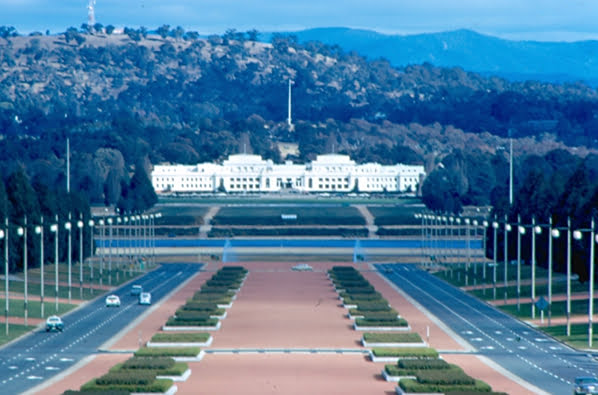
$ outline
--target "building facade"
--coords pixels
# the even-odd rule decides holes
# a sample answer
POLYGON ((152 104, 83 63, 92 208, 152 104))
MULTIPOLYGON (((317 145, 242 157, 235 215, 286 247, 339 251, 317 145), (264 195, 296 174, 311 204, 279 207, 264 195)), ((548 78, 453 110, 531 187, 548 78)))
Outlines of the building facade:
POLYGON ((345 193, 356 192, 365 193, 388 192, 393 193, 416 192, 425 175, 424 167, 419 165, 406 165, 400 164, 385 166, 378 163, 357 164, 346 155, 334 154, 318 155, 316 160, 307 164, 295 164, 290 161, 280 164, 275 164, 270 160, 264 160, 260 155, 242 154, 230 155, 222 164, 205 163, 194 165, 155 165, 151 176, 153 187, 157 193, 212 193, 216 192, 239 193, 295 192, 310 193, 345 193))

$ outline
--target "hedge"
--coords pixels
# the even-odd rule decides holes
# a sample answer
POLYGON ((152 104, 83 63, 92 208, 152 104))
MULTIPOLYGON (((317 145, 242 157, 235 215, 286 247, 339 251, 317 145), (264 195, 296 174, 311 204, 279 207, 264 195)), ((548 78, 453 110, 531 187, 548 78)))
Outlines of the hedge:
POLYGON ((372 314, 394 314, 395 318, 396 316, 397 318, 398 312, 391 307, 387 307, 387 309, 383 310, 379 310, 361 309, 357 308, 353 309, 349 309, 349 314, 352 316, 368 316, 372 314))
POLYGON ((358 300, 366 302, 367 301, 377 301, 384 298, 382 296, 379 292, 372 293, 358 294, 353 293, 353 294, 348 293, 343 291, 339 293, 339 296, 345 301, 349 299, 356 301, 358 300))
POLYGON ((208 313, 211 315, 216 315, 220 316, 227 310, 219 307, 218 309, 217 304, 209 304, 198 305, 196 304, 187 304, 182 306, 175 314, 177 314, 177 316, 179 312, 199 312, 208 313))
POLYGON ((202 326, 200 327, 207 326, 216 326, 219 321, 217 318, 211 318, 204 320, 180 320, 173 318, 169 318, 166 323, 166 326, 202 326))
POLYGON ((427 347, 404 347, 394 348, 387 347, 383 348, 373 348, 372 353, 377 357, 388 357, 411 358, 431 358, 438 359, 438 353, 436 349, 427 347))
POLYGON ((208 333, 158 333, 153 335, 150 341, 157 343, 193 343, 195 342, 200 343, 208 341, 211 335, 208 333))
POLYGON ((357 303, 357 309, 362 311, 379 312, 389 311, 392 309, 389 305, 387 300, 381 299, 383 300, 378 301, 360 302, 357 303))
POLYGON ((363 334, 363 338, 366 342, 381 343, 415 343, 422 342, 421 336, 417 333, 373 333, 367 332, 363 334))
POLYGON ((137 350, 134 354, 135 357, 195 357, 200 353, 201 349, 198 347, 166 347, 152 348, 144 347, 137 350))
POLYGON ((407 359, 405 360, 400 360, 397 364, 398 368, 409 369, 416 369, 420 370, 431 369, 450 369, 452 365, 442 359, 407 359))
POLYGON ((191 302, 192 303, 205 303, 224 304, 229 304, 232 300, 232 296, 228 295, 226 296, 214 294, 202 294, 196 293, 192 298, 187 301, 187 303, 191 302))
POLYGON ((151 369, 158 370, 167 369, 173 367, 175 363, 174 359, 170 357, 133 357, 121 364, 121 369, 151 369))
POLYGON ((209 312, 189 310, 180 310, 180 309, 176 311, 174 319, 177 321, 205 321, 210 319, 211 315, 209 312))
POLYGON ((163 393, 173 386, 173 381, 169 379, 156 379, 148 385, 134 385, 116 384, 102 385, 96 384, 96 379, 93 379, 80 387, 82 391, 93 391, 96 395, 100 391, 125 391, 128 393, 136 392, 137 393, 146 393, 150 392, 163 393))
POLYGON ((455 365, 453 365, 448 369, 430 369, 418 370, 417 377, 417 381, 422 384, 454 385, 475 385, 475 380, 464 372, 462 369, 455 365))
MULTIPOLYGON (((124 364, 118 364, 109 370, 112 371, 122 371, 129 372, 144 371, 151 372, 155 376, 182 376, 189 368, 187 363, 183 362, 175 362, 172 366, 172 367, 160 369, 128 369, 123 367, 124 364)), ((146 359, 156 359, 151 357, 140 357, 146 359)))
POLYGON ((397 312, 387 311, 368 311, 360 315, 364 318, 360 318, 369 321, 393 321, 400 320, 397 316, 397 312))
MULTIPOLYGON (((62 393, 62 395, 98 395, 100 392, 96 391, 92 391, 72 390, 68 390, 62 393)), ((130 391, 118 390, 105 390, 101 391, 101 395, 130 395, 130 391)))
POLYGON ((409 323, 405 319, 401 318, 397 318, 385 320, 377 319, 373 319, 355 318, 355 324, 360 327, 407 327, 409 323))
POLYGON ((155 373, 151 371, 140 371, 130 372, 118 370, 118 371, 109 372, 100 377, 95 379, 95 383, 100 386, 105 385, 117 384, 118 385, 127 385, 146 386, 154 381, 156 377, 155 373))
POLYGON ((412 393, 441 393, 448 394, 452 392, 454 393, 459 391, 466 392, 472 392, 470 391, 489 393, 491 390, 491 386, 480 380, 475 380, 474 385, 448 385, 426 384, 419 383, 415 380, 411 379, 401 379, 398 386, 405 392, 412 393))
POLYGON ((295 227, 281 228, 231 228, 213 227, 208 233, 208 238, 228 238, 248 236, 334 236, 338 236, 346 238, 367 238, 369 232, 367 228, 346 228, 342 227, 334 228, 299 228, 295 227))

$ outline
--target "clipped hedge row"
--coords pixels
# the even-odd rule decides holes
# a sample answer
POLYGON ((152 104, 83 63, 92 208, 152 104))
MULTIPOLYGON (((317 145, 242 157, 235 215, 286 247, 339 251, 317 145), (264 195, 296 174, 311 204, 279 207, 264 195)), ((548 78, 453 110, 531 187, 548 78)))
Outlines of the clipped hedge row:
POLYGON ((334 228, 299 228, 295 227, 283 228, 231 228, 213 227, 208 233, 208 238, 228 238, 248 236, 338 236, 346 238, 367 238, 369 233, 368 228, 346 228, 342 227, 334 228))
POLYGON ((428 369, 448 369, 456 365, 452 365, 442 359, 430 359, 426 358, 424 359, 410 359, 400 360, 397 364, 398 368, 409 369, 425 370, 428 369))
POLYGON ((430 358, 437 359, 439 355, 436 349, 427 347, 400 347, 398 348, 373 348, 372 353, 377 357, 387 357, 410 358, 430 358))
MULTIPOLYGON (((98 395, 99 391, 68 390, 62 393, 62 395, 98 395)), ((101 390, 101 395, 130 395, 130 391, 118 390, 103 390, 102 392, 101 390)))
POLYGON ((412 393, 443 393, 448 394, 452 392, 462 391, 468 393, 472 391, 488 393, 491 391, 491 386, 480 380, 475 380, 474 385, 452 385, 430 384, 424 384, 412 379, 401 379, 398 386, 405 392, 412 393))
POLYGON ((125 391, 128 393, 149 393, 147 392, 164 393, 173 385, 173 381, 169 379, 156 379, 147 385, 121 384, 116 384, 100 385, 96 383, 96 379, 93 379, 80 387, 82 391, 93 391, 97 394, 99 390, 103 392, 108 391, 125 391))
POLYGON ((155 379, 156 375, 151 371, 140 371, 130 372, 118 370, 109 372, 100 377, 95 379, 96 384, 101 386, 117 384, 118 385, 125 385, 146 386, 152 383, 155 379))
POLYGON ((174 359, 170 357, 133 357, 123 363, 120 367, 123 369, 151 369, 158 370, 167 369, 173 367, 175 363, 174 359))
POLYGON ((349 301, 360 302, 358 301, 365 302, 370 302, 384 300, 383 296, 379 292, 363 294, 350 294, 346 292, 340 292, 339 295, 343 300, 346 304, 348 300, 349 301))
POLYGON ((150 341, 157 343, 195 343, 193 342, 202 343, 208 341, 211 335, 208 333, 158 333, 153 335, 150 341))
POLYGON ((186 310, 180 310, 180 309, 176 311, 174 319, 177 321, 205 321, 210 319, 211 317, 210 313, 202 311, 186 310))
POLYGON ((392 308, 385 299, 379 301, 359 302, 357 304, 357 309, 362 311, 377 312, 383 312, 392 310, 392 308))
POLYGON ((417 371, 417 381, 422 384, 452 385, 475 385, 475 380, 464 372, 461 368, 453 364, 449 369, 426 369, 417 371))
MULTIPOLYGON (((183 362, 176 362, 175 363, 173 359, 174 364, 170 368, 156 369, 128 369, 123 366, 125 364, 118 364, 109 370, 112 371, 116 371, 133 372, 138 371, 151 372, 155 377, 159 375, 162 376, 182 376, 189 368, 187 363, 183 362)), ((146 359, 155 359, 148 357, 143 357, 146 359)))
POLYGON ((421 343, 422 340, 419 334, 414 332, 412 333, 375 333, 367 332, 363 334, 363 338, 366 342, 379 343, 421 343))
POLYGON ((143 347, 139 349, 134 353, 134 357, 195 357, 200 353, 201 349, 198 347, 167 347, 153 348, 143 347))
MULTIPOLYGON (((401 320, 397 317, 397 313, 382 311, 384 312, 366 312, 360 315, 364 318, 357 318, 359 319, 363 319, 369 321, 392 321, 396 322, 396 320, 401 320)), ((406 325, 406 320, 405 323, 406 325)))
POLYGON ((390 318, 386 320, 378 319, 355 318, 355 324, 360 327, 408 327, 408 322, 402 318, 398 318, 390 318))
POLYGON ((207 326, 211 327, 217 325, 219 321, 217 318, 211 318, 204 320, 178 320, 174 318, 169 318, 166 323, 166 326, 198 326, 202 327, 207 326))
POLYGON ((349 309, 349 314, 353 316, 357 316, 361 315, 364 316, 373 313, 377 313, 394 314, 396 318, 398 314, 398 312, 394 309, 393 308, 388 306, 387 309, 377 310, 354 308, 349 309))

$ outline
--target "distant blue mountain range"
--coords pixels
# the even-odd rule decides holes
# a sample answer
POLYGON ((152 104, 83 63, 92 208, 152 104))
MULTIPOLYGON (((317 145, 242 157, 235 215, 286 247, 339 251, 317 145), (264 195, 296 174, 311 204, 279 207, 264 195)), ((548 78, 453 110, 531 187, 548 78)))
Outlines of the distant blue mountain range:
MULTIPOLYGON (((465 70, 479 73, 487 76, 494 75, 511 80, 536 80, 554 82, 569 82, 582 81, 593 86, 598 86, 598 41, 560 42, 512 41, 482 34, 469 30, 460 30, 436 33, 409 35, 390 35, 378 33, 374 31, 332 27, 311 29, 289 33, 297 36, 299 42, 318 41, 331 45, 337 44, 346 51, 354 51, 371 59, 384 58, 397 67, 427 62, 437 66, 448 67, 459 66, 465 70)), ((269 40, 270 34, 260 36, 269 40)))

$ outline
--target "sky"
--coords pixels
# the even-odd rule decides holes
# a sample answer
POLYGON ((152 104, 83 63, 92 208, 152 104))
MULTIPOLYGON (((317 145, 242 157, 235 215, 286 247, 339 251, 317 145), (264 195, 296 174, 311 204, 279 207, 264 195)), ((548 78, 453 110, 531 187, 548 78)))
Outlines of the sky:
MULTIPOLYGON (((145 26, 151 30, 162 25, 181 26, 186 30, 195 30, 202 34, 220 34, 229 29, 244 31, 255 29, 261 32, 292 31, 318 27, 346 27, 366 29, 389 34, 410 34, 436 32, 460 29, 470 29, 482 33, 515 40, 559 41, 598 40, 598 0, 361 0, 109 0, 96 0, 95 9, 96 22, 117 27, 134 27, 145 26)), ((0 0, 0 26, 14 26, 21 34, 35 31, 57 33, 63 32, 70 26, 78 27, 87 22, 87 0, 0 0)))

